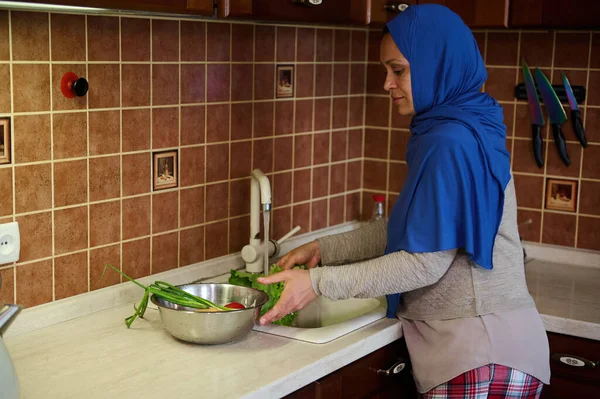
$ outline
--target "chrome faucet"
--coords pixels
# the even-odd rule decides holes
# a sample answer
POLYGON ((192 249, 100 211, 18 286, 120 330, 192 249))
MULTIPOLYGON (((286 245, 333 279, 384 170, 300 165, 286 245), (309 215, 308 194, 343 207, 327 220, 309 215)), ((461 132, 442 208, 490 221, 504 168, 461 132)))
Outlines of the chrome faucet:
MULTIPOLYGON (((250 237, 249 244, 244 246, 241 252, 242 257, 246 264, 246 271, 253 273, 263 273, 264 257, 263 249, 263 244, 260 239, 260 218, 261 204, 263 213, 270 213, 272 204, 271 189, 270 182, 267 176, 259 169, 254 169, 252 173, 251 188, 250 192, 251 196, 250 213, 250 237)), ((269 241, 269 259, 278 255, 280 251, 280 244, 301 229, 298 226, 277 241, 270 240, 268 236, 264 238, 269 241)))

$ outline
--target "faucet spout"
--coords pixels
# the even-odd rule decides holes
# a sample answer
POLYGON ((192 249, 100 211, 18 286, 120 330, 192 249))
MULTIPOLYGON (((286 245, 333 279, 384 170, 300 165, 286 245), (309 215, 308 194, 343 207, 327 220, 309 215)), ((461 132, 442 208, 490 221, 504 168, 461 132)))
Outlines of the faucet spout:
POLYGON ((246 270, 249 272, 259 273, 263 272, 263 260, 259 248, 261 247, 260 234, 260 217, 261 205, 264 212, 271 212, 271 187, 268 177, 259 169, 255 169, 252 173, 251 185, 250 234, 250 243, 242 249, 242 256, 246 263, 246 270))

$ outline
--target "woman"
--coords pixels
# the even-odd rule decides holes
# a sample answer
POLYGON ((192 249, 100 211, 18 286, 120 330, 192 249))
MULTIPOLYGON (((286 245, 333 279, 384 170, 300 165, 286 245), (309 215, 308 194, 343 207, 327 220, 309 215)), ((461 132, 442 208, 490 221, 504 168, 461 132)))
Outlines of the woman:
POLYGON ((398 113, 413 116, 410 128, 412 134, 407 150, 408 175, 388 222, 376 222, 351 232, 322 238, 298 248, 281 259, 279 265, 288 270, 263 279, 264 284, 285 281, 285 289, 277 305, 260 319, 262 325, 305 306, 319 295, 334 299, 388 295, 388 317, 400 317, 418 390, 427 398, 538 398, 544 383, 549 383, 549 349, 544 327, 526 286, 522 247, 518 235, 516 197, 506 148, 502 109, 494 99, 479 90, 488 76, 472 33, 458 16, 445 7, 437 5, 421 5, 410 7, 388 24, 381 45, 381 62, 386 71, 384 87, 390 94, 398 113), (306 264, 310 270, 290 270, 295 264, 306 264))

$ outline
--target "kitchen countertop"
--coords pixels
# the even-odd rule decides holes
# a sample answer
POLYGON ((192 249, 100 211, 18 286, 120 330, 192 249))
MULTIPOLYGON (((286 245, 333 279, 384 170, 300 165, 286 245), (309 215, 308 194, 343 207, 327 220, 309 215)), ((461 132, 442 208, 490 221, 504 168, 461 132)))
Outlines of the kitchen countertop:
MULTIPOLYGON (((402 337, 401 322, 394 320, 382 319, 326 344, 314 344, 254 331, 241 341, 232 344, 211 346, 198 346, 177 341, 164 330, 158 312, 148 309, 145 320, 136 320, 129 331, 124 324, 124 318, 133 313, 132 303, 141 297, 141 290, 128 283, 24 311, 21 325, 15 320, 13 334, 4 338, 17 370, 23 399, 34 398, 164 398, 184 396, 210 398, 267 398, 284 396, 402 337)), ((537 259, 527 263, 526 270, 528 285, 548 331, 600 340, 600 269, 537 259)), ((232 265, 240 265, 239 260, 228 258, 161 274, 161 279, 178 284, 191 281, 202 269, 203 277, 218 276, 226 273, 232 265)), ((314 234, 288 244, 293 247, 314 238, 314 234)), ((591 264, 595 266, 597 254, 593 254, 591 264)))

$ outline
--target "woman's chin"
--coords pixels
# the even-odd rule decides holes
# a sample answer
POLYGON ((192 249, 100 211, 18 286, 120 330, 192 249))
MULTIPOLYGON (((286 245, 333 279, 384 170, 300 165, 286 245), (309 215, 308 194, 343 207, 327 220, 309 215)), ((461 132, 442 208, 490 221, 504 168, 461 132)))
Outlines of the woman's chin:
POLYGON ((399 114, 403 116, 414 116, 415 114, 414 108, 413 107, 409 107, 405 105, 398 105, 397 109, 399 114))

